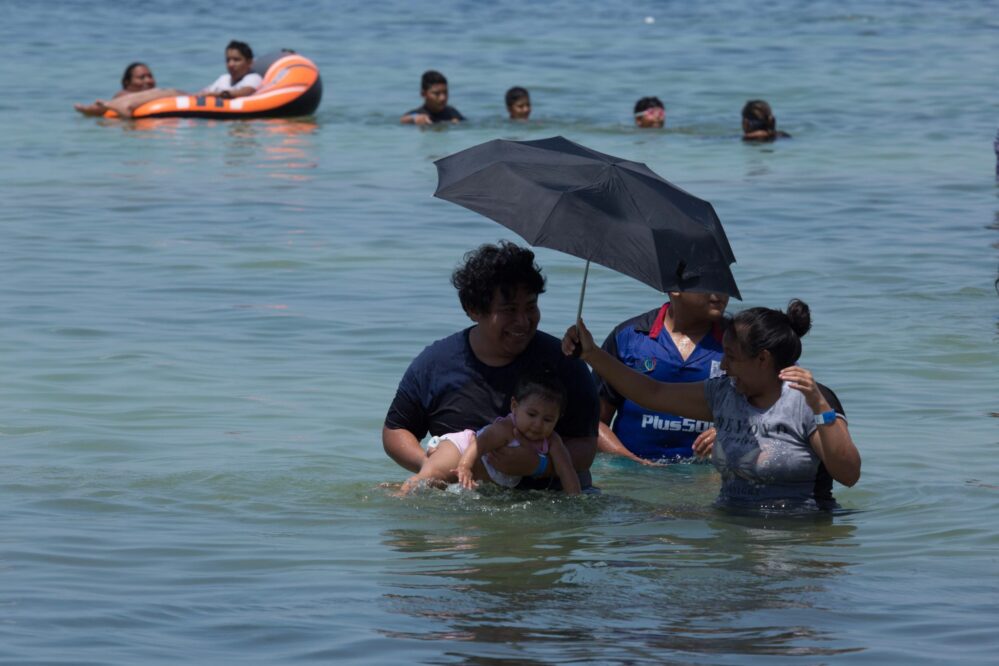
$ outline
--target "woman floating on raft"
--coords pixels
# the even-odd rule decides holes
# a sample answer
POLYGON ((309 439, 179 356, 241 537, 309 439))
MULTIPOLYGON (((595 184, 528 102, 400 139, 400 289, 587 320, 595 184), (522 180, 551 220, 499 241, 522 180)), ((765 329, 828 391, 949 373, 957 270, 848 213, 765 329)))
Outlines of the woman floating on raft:
POLYGON ((127 118, 168 117, 206 117, 224 119, 259 117, 283 117, 309 115, 318 107, 322 93, 322 84, 317 67, 309 60, 291 51, 284 51, 254 60, 249 46, 241 42, 232 41, 226 48, 227 73, 199 93, 190 94, 178 90, 156 88, 151 73, 144 89, 124 88, 124 93, 108 101, 98 100, 92 105, 75 105, 76 110, 86 115, 127 118))
POLYGON ((126 68, 122 78, 122 89, 116 92, 112 99, 108 101, 98 99, 90 105, 77 104, 73 107, 83 115, 98 116, 103 116, 110 110, 123 117, 131 116, 131 109, 135 108, 140 104, 162 97, 180 94, 177 90, 156 88, 156 82, 150 68, 145 63, 133 62, 126 68))

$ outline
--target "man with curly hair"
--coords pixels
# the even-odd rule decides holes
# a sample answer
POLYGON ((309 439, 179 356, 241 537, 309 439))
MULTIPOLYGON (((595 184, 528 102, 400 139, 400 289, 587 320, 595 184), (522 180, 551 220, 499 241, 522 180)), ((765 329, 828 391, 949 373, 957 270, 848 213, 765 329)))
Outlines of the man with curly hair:
MULTIPOLYGON (((474 325, 429 345, 410 365, 400 383, 385 420, 382 435, 384 450, 398 465, 417 473, 426 456, 419 442, 428 434, 435 436, 482 427, 507 414, 515 384, 525 370, 539 366, 551 366, 567 389, 567 407, 556 427, 570 453, 584 489, 590 486, 589 468, 595 455, 599 407, 595 386, 587 368, 580 360, 563 356, 560 340, 537 330, 540 319, 538 296, 545 291, 545 280, 534 260, 534 252, 508 242, 483 245, 465 255, 464 263, 452 274, 452 284, 457 290, 462 307, 474 325)), ((494 467, 509 475, 526 477, 520 488, 558 488, 558 481, 546 459, 527 447, 501 449, 493 455, 494 467)))

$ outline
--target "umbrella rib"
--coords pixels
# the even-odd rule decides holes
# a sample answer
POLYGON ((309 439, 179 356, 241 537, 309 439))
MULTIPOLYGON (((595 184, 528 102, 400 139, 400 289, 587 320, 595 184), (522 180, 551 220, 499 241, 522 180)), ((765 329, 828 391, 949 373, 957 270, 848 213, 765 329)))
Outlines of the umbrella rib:
MULTIPOLYGON (((538 228, 535 240, 544 232, 546 231, 549 224, 556 209, 567 192, 563 190, 554 202, 548 212, 544 220, 538 228)), ((533 244, 534 240, 527 239, 533 244)), ((588 257, 583 257, 584 259, 588 259, 588 257)))

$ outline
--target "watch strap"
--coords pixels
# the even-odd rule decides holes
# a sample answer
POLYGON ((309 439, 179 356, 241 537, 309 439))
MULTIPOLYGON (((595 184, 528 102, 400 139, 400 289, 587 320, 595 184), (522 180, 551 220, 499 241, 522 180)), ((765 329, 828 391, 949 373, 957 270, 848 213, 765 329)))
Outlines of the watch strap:
POLYGON ((836 414, 835 410, 831 410, 815 414, 814 413, 815 425, 825 425, 830 424, 835 422, 836 418, 836 414))

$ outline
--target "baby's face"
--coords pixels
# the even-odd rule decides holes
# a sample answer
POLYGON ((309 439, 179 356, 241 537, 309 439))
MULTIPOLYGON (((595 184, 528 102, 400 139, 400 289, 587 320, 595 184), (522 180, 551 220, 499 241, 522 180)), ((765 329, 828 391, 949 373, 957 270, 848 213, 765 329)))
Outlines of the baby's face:
POLYGON ((443 83, 438 83, 425 90, 421 93, 425 101, 425 105, 428 110, 432 112, 440 112, 446 107, 448 100, 448 85, 443 83))
POLYGON ((537 395, 530 395, 520 402, 513 399, 511 404, 515 426, 522 436, 529 440, 536 441, 542 441, 551 435, 560 416, 560 405, 551 400, 537 395))

